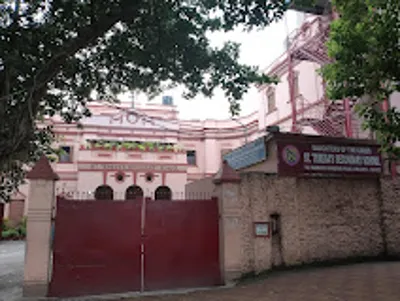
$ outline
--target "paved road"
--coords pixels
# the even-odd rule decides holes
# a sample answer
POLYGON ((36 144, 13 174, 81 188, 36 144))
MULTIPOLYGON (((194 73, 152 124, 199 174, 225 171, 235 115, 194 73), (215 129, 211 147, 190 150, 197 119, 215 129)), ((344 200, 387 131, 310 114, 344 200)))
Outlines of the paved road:
POLYGON ((11 301, 18 300, 22 295, 23 266, 24 258, 24 253, 25 249, 24 242, 10 242, 0 241, 0 301, 11 301))
MULTIPOLYGON (((144 296, 123 300, 164 301, 203 301, 207 300, 220 301, 396 301, 400 300, 400 262, 390 262, 388 263, 370 263, 335 267, 283 272, 271 275, 266 279, 232 288, 196 292, 192 293, 151 296, 144 296)), ((23 265, 24 255, 24 242, 0 242, 0 301, 18 301, 22 294, 23 265)))
MULTIPOLYGON (((400 301, 400 262, 393 262, 391 263, 373 263, 314 269, 299 271, 289 271, 271 275, 266 279, 252 283, 228 289, 219 289, 208 291, 204 291, 179 295, 172 295, 141 297, 140 300, 145 301, 204 301, 208 300, 217 301, 400 301)), ((138 299, 132 298, 125 301, 137 301, 138 299)))

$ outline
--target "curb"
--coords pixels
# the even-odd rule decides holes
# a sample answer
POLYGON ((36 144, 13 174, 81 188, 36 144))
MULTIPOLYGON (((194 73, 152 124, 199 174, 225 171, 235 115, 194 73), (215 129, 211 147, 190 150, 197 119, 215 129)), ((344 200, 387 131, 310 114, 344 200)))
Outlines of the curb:
POLYGON ((105 301, 121 300, 131 298, 139 298, 149 296, 177 295, 181 295, 191 293, 206 291, 211 291, 216 290, 233 288, 237 284, 232 282, 227 284, 223 286, 214 287, 194 288, 186 289, 168 290, 145 292, 132 292, 113 294, 97 295, 77 297, 64 298, 48 297, 22 297, 17 301, 100 301, 104 300, 105 301))

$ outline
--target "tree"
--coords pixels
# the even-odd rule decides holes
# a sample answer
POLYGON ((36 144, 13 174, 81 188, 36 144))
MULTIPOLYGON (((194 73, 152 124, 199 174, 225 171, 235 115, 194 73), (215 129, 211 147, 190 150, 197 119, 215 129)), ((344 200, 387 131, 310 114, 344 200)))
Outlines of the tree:
POLYGON ((231 113, 236 114, 239 109, 239 101, 251 83, 269 82, 270 78, 260 74, 255 68, 237 63, 239 48, 238 44, 228 43, 221 49, 211 49, 207 33, 219 30, 229 31, 239 26, 248 29, 265 26, 282 17, 287 5, 285 0, 73 0, 0 0, 0 199, 5 199, 23 181, 24 167, 37 159, 40 154, 51 151, 52 134, 51 128, 45 125, 43 117, 60 114, 66 122, 78 122, 80 118, 90 114, 86 106, 92 92, 96 90, 100 99, 113 98, 116 93, 134 89, 138 89, 152 94, 160 92, 162 85, 183 84, 187 89, 187 98, 199 93, 211 96, 214 89, 219 86, 223 88, 231 105, 231 113))
POLYGON ((332 23, 328 44, 328 52, 335 62, 323 67, 322 72, 327 84, 328 97, 334 100, 348 98, 362 99, 358 105, 358 112, 365 122, 365 126, 375 132, 383 147, 383 151, 387 152, 395 159, 400 157, 400 149, 394 145, 400 138, 400 113, 397 108, 392 108, 386 112, 382 108, 382 102, 396 91, 400 91, 400 1, 396 0, 334 0, 333 5, 341 17, 332 23))

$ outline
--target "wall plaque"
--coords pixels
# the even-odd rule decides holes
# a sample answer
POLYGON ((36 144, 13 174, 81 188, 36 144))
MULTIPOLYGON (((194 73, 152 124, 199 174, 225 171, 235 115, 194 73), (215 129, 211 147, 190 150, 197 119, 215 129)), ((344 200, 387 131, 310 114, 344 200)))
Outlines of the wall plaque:
POLYGON ((254 235, 257 237, 270 237, 271 230, 270 227, 270 223, 268 222, 254 222, 254 235))

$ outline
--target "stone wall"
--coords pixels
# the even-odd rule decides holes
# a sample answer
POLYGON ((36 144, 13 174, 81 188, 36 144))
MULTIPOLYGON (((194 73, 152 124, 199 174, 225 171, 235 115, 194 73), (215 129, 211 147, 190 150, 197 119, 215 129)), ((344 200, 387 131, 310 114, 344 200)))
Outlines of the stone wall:
POLYGON ((262 271, 282 264, 291 265, 356 257, 378 256, 386 253, 393 254, 400 254, 400 181, 369 179, 321 179, 287 178, 253 172, 244 174, 239 184, 226 184, 222 189, 222 218, 224 226, 225 244, 225 268, 231 275, 262 271), (267 238, 254 236, 254 222, 263 222, 270 221, 270 214, 279 214, 281 227, 278 235, 267 238), (237 200, 235 196, 235 185, 237 185, 237 200))
POLYGON ((388 253, 389 255, 400 256, 400 179, 399 177, 394 180, 388 177, 381 179, 382 202, 383 208, 383 221, 387 246, 388 253))

